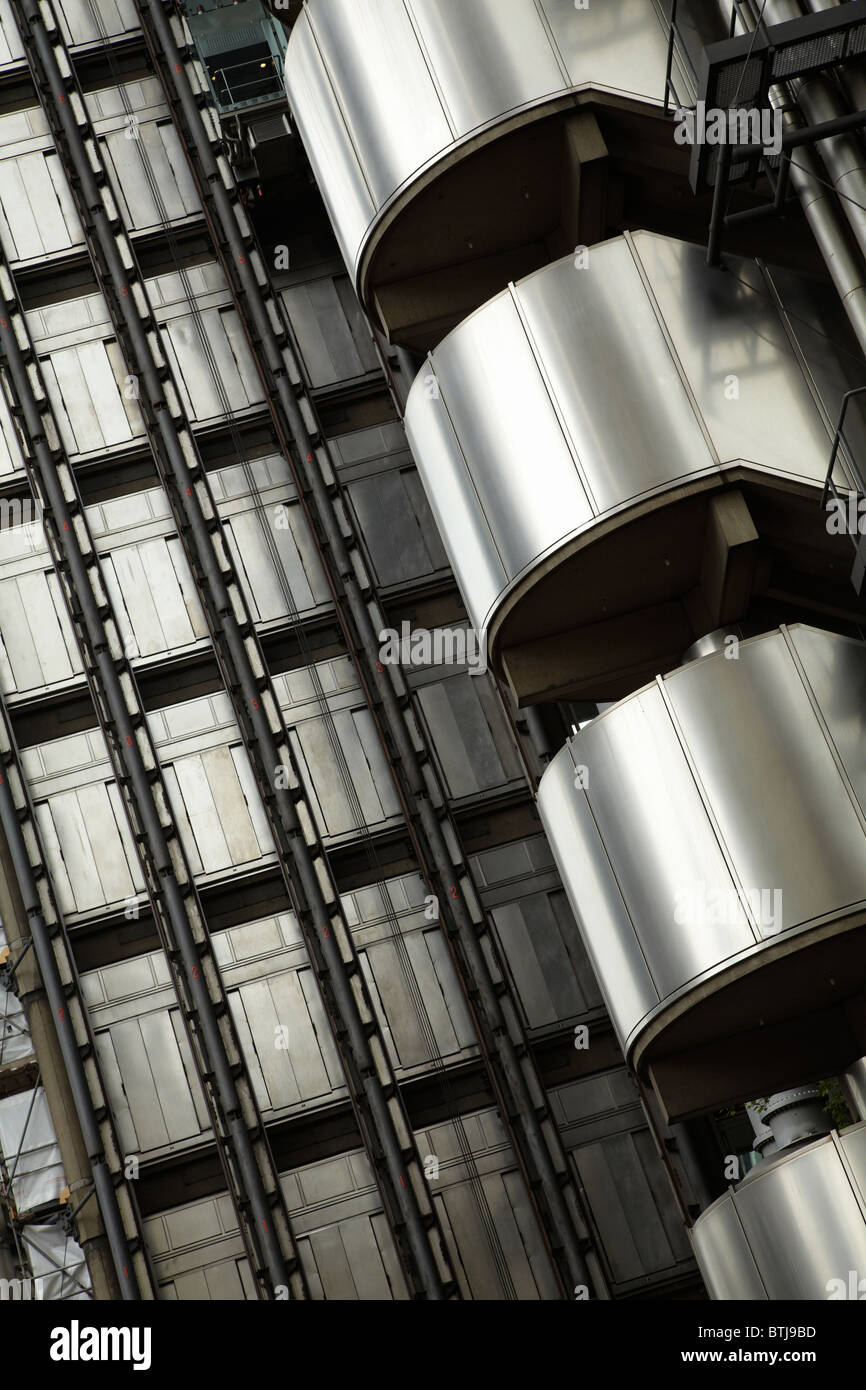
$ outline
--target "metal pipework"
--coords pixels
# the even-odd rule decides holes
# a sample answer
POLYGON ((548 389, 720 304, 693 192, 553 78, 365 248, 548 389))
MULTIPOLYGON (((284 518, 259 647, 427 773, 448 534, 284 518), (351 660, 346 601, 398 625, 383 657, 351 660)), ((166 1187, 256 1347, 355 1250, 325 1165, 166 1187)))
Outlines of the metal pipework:
MULTIPOLYGON (((131 714, 111 646, 111 641, 93 591, 92 572, 79 543, 76 521, 61 484, 55 455, 47 442, 43 418, 47 405, 40 409, 14 327, 0 328, 9 376, 29 440, 31 453, 28 470, 37 480, 55 524, 56 539, 69 570, 79 616, 70 602, 70 618, 82 633, 95 681, 117 730, 115 735, 105 723, 99 700, 95 701, 104 733, 132 786, 152 867, 143 864, 157 922, 164 913, 184 967, 186 984, 204 1044, 207 1071, 213 1075, 216 1094, 255 1222, 250 1230, 257 1261, 267 1267, 273 1286, 289 1286, 289 1277, 274 1230, 272 1207, 263 1188, 256 1158, 243 1117, 243 1108, 206 981, 202 952, 195 939, 186 904, 154 796, 154 777, 145 764, 138 737, 139 728, 146 731, 146 718, 141 705, 131 714)), ((24 323, 20 305, 13 305, 2 322, 7 325, 15 312, 24 323)), ((67 459, 63 467, 70 485, 75 485, 67 459)), ((137 695, 130 671, 126 673, 130 691, 137 695)), ((76 512, 83 519, 83 506, 76 495, 76 512)), ((131 823, 132 837, 137 838, 138 825, 131 823)), ((43 402, 48 398, 42 386, 43 402)))
POLYGON ((163 384, 171 374, 152 345, 153 318, 130 241, 106 213, 95 169, 105 178, 94 137, 89 132, 87 145, 80 127, 86 124, 85 108, 57 29, 53 36, 70 76, 63 77, 39 7, 33 0, 15 0, 14 6, 48 117, 55 128, 59 150, 80 208, 94 263, 129 370, 139 375, 141 407, 208 620, 216 652, 275 837, 287 889, 296 908, 343 1061, 362 1136, 373 1163, 410 1284, 420 1295, 435 1300, 456 1294, 457 1284, 444 1253, 444 1240, 422 1170, 411 1128, 380 1036, 374 1054, 372 1040, 379 1027, 320 841, 310 850, 295 803, 303 797, 301 780, 243 595, 229 571, 223 572, 214 547, 214 533, 221 529, 191 431, 180 409, 171 407, 163 384), (275 772, 284 765, 294 772, 294 790, 275 784, 275 772), (269 719, 279 726, 279 750, 269 719))
MULTIPOLYGON (((838 82, 854 110, 866 110, 866 72, 861 59, 856 61, 849 60, 834 70, 838 82)), ((813 13, 817 13, 838 7, 843 0, 805 0, 808 10, 813 13)))
MULTIPOLYGON (((549 1210, 554 1241, 562 1247, 569 1285, 556 1270, 561 1289, 577 1283, 600 1286, 600 1270, 592 1278, 581 1248, 582 1238, 568 1201, 576 1202, 576 1191, 549 1114, 542 1125, 537 1115, 544 1092, 523 1038, 516 1047, 480 937, 486 928, 467 866, 456 859, 457 836, 427 750, 419 752, 424 736, 417 724, 407 722, 408 692, 399 673, 379 669, 377 631, 386 625, 368 578, 359 581, 360 556, 346 525, 347 509, 339 519, 332 497, 333 473, 323 459, 325 444, 309 401, 299 402, 250 256, 250 242, 239 229, 235 208, 214 155, 167 16, 159 0, 137 0, 147 36, 146 14, 163 52, 173 91, 166 93, 171 104, 183 111, 200 165, 199 181, 213 201, 218 227, 212 227, 214 243, 222 259, 240 316, 252 320, 251 346, 259 364, 267 399, 282 409, 289 435, 275 414, 275 423, 309 515, 314 511, 313 535, 324 534, 323 559, 348 645, 358 663, 368 703, 381 730, 421 865, 435 883, 445 934, 472 1013, 499 1106, 533 1200, 534 1171, 549 1210), (498 1073, 490 1067, 495 1053, 498 1073), (461 885, 455 897, 455 877, 461 885)), ((280 313, 279 301, 270 295, 272 306, 280 313)))
POLYGON ((756 1101, 747 1104, 746 1111, 754 1133, 753 1149, 764 1159, 776 1155, 778 1147, 773 1132, 764 1122, 762 1106, 764 1102, 756 1101))
MULTIPOLYGON (((789 177, 859 343, 866 356, 866 263, 853 237, 852 229, 841 214, 834 189, 825 185, 821 164, 813 150, 802 145, 791 162, 789 177)), ((769 96, 772 105, 783 112, 785 132, 799 129, 804 123, 803 117, 793 107, 793 98, 783 85, 770 88, 769 96)), ((731 14, 729 0, 718 0, 720 10, 728 20, 731 14)), ((747 32, 742 5, 735 13, 747 32)))
MULTIPOLYGON (((862 149, 855 135, 837 135, 818 142, 815 147, 841 200, 842 208, 862 254, 866 257, 866 168, 862 149)), ((817 76, 801 79, 793 79, 787 84, 809 123, 814 125, 846 116, 844 105, 837 91, 827 77, 817 76)), ((764 18, 766 23, 773 24, 804 17, 798 0, 766 0, 764 18)))
POLYGON ((756 1135, 762 1140, 768 1132, 772 1139, 772 1147, 762 1146, 759 1152, 779 1154, 791 1148, 831 1132, 833 1124, 824 1107, 824 1100, 816 1086, 807 1086, 776 1093, 765 1099, 753 1102, 748 1109, 756 1135))
MULTIPOLYGON (((54 1020, 55 1029, 92 1170, 94 1185, 123 1301, 138 1301, 141 1296, 125 1231, 112 1175, 108 1166, 83 1062, 68 1010, 68 999, 61 978, 22 831, 5 768, 0 777, 0 817, 31 931, 40 972, 54 1020)), ((10 746, 14 748, 4 705, 0 712, 10 746)))

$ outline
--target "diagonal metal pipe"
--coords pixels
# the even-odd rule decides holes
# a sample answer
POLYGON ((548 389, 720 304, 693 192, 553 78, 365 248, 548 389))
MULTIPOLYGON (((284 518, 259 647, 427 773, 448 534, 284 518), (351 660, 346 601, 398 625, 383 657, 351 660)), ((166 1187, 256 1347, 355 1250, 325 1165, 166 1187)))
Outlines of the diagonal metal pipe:
MULTIPOLYGON (((842 210, 850 225, 861 254, 866 258, 866 162, 858 137, 853 134, 840 134, 817 142, 815 148, 841 201, 842 210)), ((792 79, 786 85, 810 124, 815 125, 846 115, 845 105, 838 90, 826 75, 792 79)), ((804 11, 798 0, 766 0, 764 22, 771 25, 803 17, 804 11)))
POLYGON ((239 313, 251 319, 256 339, 250 345, 266 372, 263 382, 268 399, 279 404, 287 426, 285 450, 298 479, 299 494, 308 500, 325 541, 322 558, 335 576, 334 598, 353 650, 374 715, 387 731, 397 785, 422 865, 435 883, 448 944, 468 991, 468 1001, 491 1075, 492 1084, 533 1204, 537 1206, 536 1191, 547 1206, 548 1217, 539 1219, 562 1291, 584 1283, 604 1296, 603 1278, 597 1265, 590 1271, 583 1247, 577 1198, 561 1144, 548 1114, 542 1124, 543 1089, 525 1040, 514 1041, 487 957, 483 936, 486 925, 474 918, 466 899, 478 901, 467 867, 456 862, 457 836, 434 780, 433 762, 419 746, 422 732, 407 721, 407 692, 392 685, 393 667, 387 673, 375 659, 379 644, 377 632, 384 624, 375 596, 358 576, 358 554, 351 552, 331 495, 337 485, 326 482, 320 463, 326 445, 313 412, 296 394, 227 189, 204 129, 198 98, 185 78, 184 62, 161 0, 136 0, 147 36, 151 22, 170 73, 173 91, 167 94, 176 111, 181 110, 194 142, 208 196, 215 204, 218 223, 214 238, 231 285, 240 284, 239 313), (458 890, 454 880, 465 879, 465 891, 458 890))
POLYGON ((241 1101, 205 976, 201 954, 194 937, 188 913, 154 797, 154 779, 146 767, 105 626, 94 594, 88 567, 78 541, 76 521, 69 506, 45 432, 44 423, 13 323, 7 314, 0 324, 0 335, 7 369, 31 446, 35 470, 44 493, 70 575, 99 685, 116 728, 119 756, 132 785, 164 905, 184 967, 187 988, 192 999, 228 1133, 254 1218, 253 1238, 259 1249, 259 1259, 267 1266, 273 1287, 289 1285, 290 1280, 274 1229, 273 1216, 243 1116, 241 1101))
MULTIPOLYGON (((92 1170, 94 1185, 123 1301, 137 1301, 141 1296, 110 1170, 108 1166, 82 1059, 69 1015, 67 996, 60 975, 37 886, 8 779, 4 772, 0 777, 0 819, 29 923, 41 976, 55 1023, 55 1029, 92 1170)), ((7 722, 6 712, 3 707, 1 718, 7 722)))
MULTIPOLYGON (((842 215, 835 188, 827 185, 822 164, 813 150, 802 145, 791 155, 790 182, 799 199, 804 213, 861 348, 866 358, 866 259, 854 237, 852 224, 842 215)), ((793 97, 785 85, 776 85, 769 94, 772 105, 783 112, 785 132, 802 128, 806 122, 793 97)), ((739 6, 735 12, 742 30, 749 33, 755 26, 754 19, 748 25, 744 6, 739 6)), ((718 10, 727 23, 731 17, 731 0, 717 0, 718 10)), ((803 17, 798 7, 794 17, 803 17)), ((792 17, 790 12, 782 15, 783 19, 792 17)), ((785 5, 790 0, 779 0, 785 5)))
POLYGON ((108 217, 97 172, 102 173, 94 137, 86 144, 81 127, 87 125, 86 111, 55 21, 51 41, 42 8, 36 0, 13 0, 13 7, 44 108, 55 133, 64 168, 76 193, 91 254, 122 348, 140 383, 140 399, 158 462, 208 618, 215 647, 279 851, 286 884, 301 923, 346 1072, 363 1140, 370 1154, 406 1273, 418 1296, 438 1301, 460 1293, 445 1248, 437 1211, 428 1190, 407 1113, 391 1069, 353 943, 320 841, 302 824, 296 805, 304 796, 285 728, 239 585, 222 569, 214 542, 220 526, 193 437, 182 411, 169 401, 179 399, 170 372, 151 337, 154 321, 134 252, 123 227, 108 217), (295 789, 274 778, 285 764, 295 772, 295 789))

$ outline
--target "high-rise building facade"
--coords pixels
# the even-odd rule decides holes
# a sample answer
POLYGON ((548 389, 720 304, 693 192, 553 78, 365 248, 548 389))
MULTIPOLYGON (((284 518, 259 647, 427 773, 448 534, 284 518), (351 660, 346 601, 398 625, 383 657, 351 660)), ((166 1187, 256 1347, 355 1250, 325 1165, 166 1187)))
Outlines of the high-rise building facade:
POLYGON ((757 7, 646 0, 241 0, 0 0, 0 637, 0 912, 3 936, 0 1050, 0 1278, 35 1280, 52 1299, 819 1299, 866 1261, 866 776, 860 714, 865 664, 860 536, 866 161, 860 154, 863 5, 780 0, 757 7))

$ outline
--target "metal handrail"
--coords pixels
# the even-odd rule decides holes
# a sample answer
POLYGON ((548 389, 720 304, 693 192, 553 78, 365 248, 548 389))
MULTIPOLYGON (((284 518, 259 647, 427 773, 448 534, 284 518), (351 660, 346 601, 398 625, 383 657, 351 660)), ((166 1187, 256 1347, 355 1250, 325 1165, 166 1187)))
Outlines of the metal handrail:
MULTIPOLYGON (((265 72, 261 77, 240 83, 233 89, 229 77, 240 70, 257 64, 259 69, 267 66, 267 60, 263 63, 257 59, 248 60, 223 68, 216 69, 212 74, 212 81, 221 78, 228 100, 228 104, 235 105, 246 99, 239 93, 247 87, 253 87, 272 78, 274 91, 281 92, 282 88, 273 55, 269 55, 271 73, 265 72)), ((222 98, 222 94, 217 90, 217 100, 222 104, 226 104, 222 98)), ((259 93, 260 96, 268 93, 259 93)))
POLYGON ((850 401, 855 397, 866 393, 866 385, 850 390, 844 394, 829 461, 821 502, 822 508, 826 508, 827 498, 831 492, 837 499, 840 495, 832 477, 840 449, 844 444, 848 459, 855 477, 858 492, 862 493, 866 492, 850 450, 844 437, 844 423, 850 401))

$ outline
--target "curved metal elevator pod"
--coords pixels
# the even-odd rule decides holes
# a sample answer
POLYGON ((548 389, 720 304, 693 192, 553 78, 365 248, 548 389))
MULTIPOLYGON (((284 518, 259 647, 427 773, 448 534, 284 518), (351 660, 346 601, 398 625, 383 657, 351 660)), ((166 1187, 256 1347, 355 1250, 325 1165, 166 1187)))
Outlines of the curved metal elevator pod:
POLYGON ((866 1295, 866 1122, 859 1123, 757 1165, 701 1214, 689 1232, 694 1252, 712 1300, 862 1300, 866 1295))
MULTIPOLYGON (((732 261, 728 272, 708 268, 700 248, 643 231, 593 247, 586 268, 563 259, 517 283, 475 312, 434 350, 412 387, 406 411, 407 433, 474 627, 486 632, 491 660, 521 705, 564 699, 616 700, 678 662, 697 637, 728 623, 747 623, 751 633, 799 618, 861 623, 866 609, 850 582, 853 548, 820 504, 841 395, 856 381, 857 361, 819 292, 801 277, 768 271, 753 261, 732 261), (797 302, 796 337, 779 302, 780 288, 797 302)), ((847 432, 857 455, 866 459, 866 434, 854 409, 847 432)), ((853 475, 841 461, 835 477, 841 490, 853 490, 853 475)))
MULTIPOLYGON (((652 0, 626 0, 578 9, 568 0, 478 0, 460 6, 440 0, 309 0, 292 29, 284 67, 287 96, 361 302, 392 342, 422 353, 502 286, 579 246, 593 244, 625 226, 648 226, 704 239, 709 218, 709 201, 695 198, 688 185, 689 148, 674 139, 673 115, 663 111, 669 35, 652 0)), ((690 91, 687 77, 674 59, 678 91, 690 91)))
POLYGON ((798 624, 698 659, 631 695, 584 726, 552 760, 538 785, 538 809, 626 1058, 658 1095, 667 1119, 676 1120, 838 1073, 861 1055, 866 1037, 866 742, 863 737, 862 695, 866 682, 866 644, 798 624))

